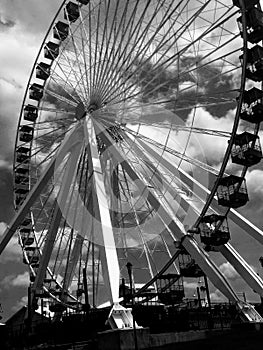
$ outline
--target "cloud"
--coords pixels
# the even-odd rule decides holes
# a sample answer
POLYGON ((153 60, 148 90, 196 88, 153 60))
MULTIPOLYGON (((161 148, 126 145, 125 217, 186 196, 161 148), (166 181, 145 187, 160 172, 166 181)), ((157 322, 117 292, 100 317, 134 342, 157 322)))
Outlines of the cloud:
POLYGON ((0 31, 4 31, 10 29, 8 28, 12 28, 15 24, 15 21, 9 20, 11 19, 4 18, 4 17, 0 12, 0 31))
POLYGON ((8 21, 12 23, 13 21, 18 26, 24 31, 29 32, 36 36, 41 32, 46 31, 48 23, 52 20, 56 13, 60 4, 61 4, 61 0, 47 0, 43 1, 27 0, 19 1, 1 0, 1 9, 3 18, 8 18, 8 21))
POLYGON ((247 172, 246 177, 246 181, 249 193, 250 194, 261 194, 262 196, 263 190, 263 170, 257 169, 253 169, 255 170, 249 171, 247 172))
POLYGON ((24 274, 20 274, 15 277, 12 281, 12 286, 19 287, 21 287, 28 286, 29 282, 29 273, 27 272, 22 273, 24 274))
POLYGON ((228 262, 221 264, 219 267, 220 271, 224 274, 225 277, 231 279, 235 279, 239 276, 235 269, 233 267, 229 262, 228 262))
MULTIPOLYGON (((192 157, 199 156, 201 151, 203 155, 204 153, 206 159, 210 165, 218 165, 222 160, 224 156, 228 143, 228 139, 225 137, 214 136, 205 134, 198 134, 194 133, 194 138, 192 135, 189 146, 188 151, 192 157)), ((235 111, 233 110, 228 111, 225 117, 220 117, 222 118, 215 117, 207 111, 204 108, 200 107, 190 113, 186 122, 188 126, 192 126, 192 121, 194 117, 193 127, 204 129, 216 130, 221 131, 229 132, 231 131, 234 119, 235 111)))
POLYGON ((184 281, 184 288, 194 290, 196 290, 197 286, 198 288, 198 283, 196 282, 190 282, 184 281))
POLYGON ((24 306, 28 305, 27 304, 28 298, 27 294, 26 296, 23 296, 20 300, 19 299, 16 303, 11 309, 12 312, 16 312, 17 311, 24 306))
POLYGON ((18 275, 16 275, 12 274, 4 277, 1 282, 0 284, 3 288, 18 287, 25 287, 29 285, 29 274, 27 271, 23 273, 18 275))
POLYGON ((11 170, 12 167, 11 166, 10 162, 6 160, 0 159, 0 169, 3 168, 5 168, 11 170))
POLYGON ((226 302, 226 298, 224 296, 219 290, 215 290, 214 292, 210 293, 210 298, 212 302, 226 302))
POLYGON ((251 171, 247 171, 246 177, 246 181, 249 199, 248 203, 242 210, 243 215, 247 217, 255 224, 262 229, 262 214, 261 216, 263 205, 262 201, 263 189, 263 170, 259 169, 254 169, 251 171))

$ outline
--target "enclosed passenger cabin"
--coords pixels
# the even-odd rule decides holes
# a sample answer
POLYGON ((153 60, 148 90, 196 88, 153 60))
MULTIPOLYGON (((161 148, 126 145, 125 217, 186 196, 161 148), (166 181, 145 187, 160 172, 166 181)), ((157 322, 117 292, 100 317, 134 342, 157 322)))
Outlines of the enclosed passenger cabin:
POLYGON ((263 119, 263 105, 261 101, 263 97, 263 91, 254 87, 249 90, 244 91, 244 95, 242 107, 242 111, 240 115, 240 118, 251 123, 260 123, 263 119))
MULTIPOLYGON (((263 81, 263 49, 260 45, 256 45, 250 49, 247 50, 247 55, 246 74, 246 78, 250 79, 256 82, 258 82, 263 81)), ((241 55, 240 58, 243 67, 244 55, 241 55)))
POLYGON ((242 206, 246 204, 249 200, 248 197, 245 179, 242 178, 234 175, 229 175, 231 176, 224 177, 219 180, 219 184, 217 190, 218 204, 227 207, 237 208, 242 206))
POLYGON ((29 188, 29 177, 24 174, 20 174, 16 173, 15 176, 15 185, 19 185, 18 186, 22 184, 23 186, 24 184, 27 185, 29 188))
POLYGON ((28 227, 30 224, 30 227, 32 222, 30 217, 29 216, 25 218, 21 224, 20 228, 21 226, 21 228, 26 227, 28 227))
POLYGON ((16 149, 16 161, 19 163, 24 163, 29 162, 30 154, 30 148, 22 146, 21 146, 16 149))
POLYGON ((35 275, 31 270, 29 273, 29 278, 31 283, 33 283, 35 280, 35 275))
POLYGON ((20 237, 21 243, 23 246, 31 246, 34 242, 34 236, 32 232, 32 228, 21 228, 19 232, 20 233, 20 237))
POLYGON ((61 303, 55 302, 51 302, 49 306, 49 308, 50 312, 59 313, 64 312, 66 310, 66 306, 61 303))
POLYGON ((38 116, 38 108, 36 106, 29 104, 25 106, 24 111, 24 120, 32 122, 35 122, 38 116))
POLYGON ((69 25, 63 22, 59 21, 60 22, 57 22, 53 29, 53 35, 55 39, 63 41, 66 39, 69 33, 69 25))
POLYGON ((185 295, 184 292, 183 281, 179 274, 169 274, 163 275, 158 278, 159 284, 158 290, 157 292, 159 301, 164 304, 167 305, 172 305, 181 302, 185 295))
POLYGON ((18 209, 23 203, 26 197, 25 195, 16 195, 15 202, 16 209, 18 209))
POLYGON ((64 18, 69 20, 70 22, 74 22, 78 19, 80 15, 79 11, 79 7, 78 4, 76 4, 70 1, 66 6, 64 11, 64 18))
POLYGON ((89 0, 78 0, 76 1, 80 3, 81 4, 86 5, 91 1, 89 0))
POLYGON ((19 140, 23 142, 28 142, 32 141, 33 137, 33 133, 34 131, 33 127, 26 125, 24 125, 20 127, 19 134, 19 140))
POLYGON ((25 247, 24 251, 27 258, 24 256, 23 261, 26 264, 34 265, 39 263, 40 253, 39 254, 39 249, 36 247, 25 247), (28 261, 26 260, 28 259, 28 261))
POLYGON ((36 78, 43 80, 47 80, 50 75, 50 71, 51 67, 50 65, 43 62, 41 62, 37 65, 36 70, 36 78))
POLYGON ((22 184, 15 186, 14 190, 15 194, 18 194, 16 195, 24 197, 28 194, 29 190, 29 183, 22 183, 22 184))
POLYGON ((252 166, 260 162, 262 157, 262 152, 259 139, 257 135, 246 132, 242 132, 244 133, 235 135, 233 145, 231 152, 231 157, 233 163, 245 166, 252 166))
POLYGON ((18 186, 22 184, 26 184, 29 188, 29 163, 22 163, 22 166, 16 167, 15 172, 15 186, 18 186))
POLYGON ((181 250, 180 254, 178 258, 180 274, 183 277, 200 277, 204 275, 204 274, 200 267, 199 266, 191 256, 185 249, 181 249, 181 250))
MULTIPOLYGON (((246 10, 247 10, 253 7, 258 4, 259 4, 259 0, 244 0, 243 2, 246 10)), ((238 0, 233 0, 233 5, 238 7, 241 8, 240 3, 240 1, 238 0)))
POLYGON ((42 86, 38 84, 35 83, 31 85, 29 89, 29 98, 33 100, 40 101, 43 96, 43 86, 42 86))
POLYGON ((59 45, 50 41, 45 45, 44 50, 44 57, 51 60, 55 60, 58 57, 59 53, 59 45))
POLYGON ((203 217, 200 224, 200 239, 202 243, 209 247, 214 246, 219 246, 228 242, 230 238, 230 234, 228 226, 227 219, 223 216, 212 214, 213 215, 208 215, 203 217))
POLYGON ((250 7, 246 12, 246 28, 243 28, 242 21, 242 17, 238 18, 238 23, 241 33, 242 38, 245 29, 247 32, 247 39, 250 43, 255 44, 262 40, 263 40, 263 12, 258 8, 254 7, 250 7))
POLYGON ((76 294, 77 298, 83 297, 82 296, 85 292, 84 288, 82 284, 79 284, 77 290, 76 289, 76 294))
POLYGON ((15 172, 16 176, 29 177, 29 163, 22 163, 20 166, 20 164, 15 168, 15 172))

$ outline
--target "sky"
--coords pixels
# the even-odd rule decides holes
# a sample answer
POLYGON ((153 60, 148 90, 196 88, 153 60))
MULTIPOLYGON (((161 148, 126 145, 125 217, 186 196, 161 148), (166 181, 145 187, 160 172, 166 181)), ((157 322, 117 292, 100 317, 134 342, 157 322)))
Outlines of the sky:
MULTIPOLYGON (((58 0, 0 0, 0 234, 2 234, 6 226, 14 215, 12 181, 12 166, 17 124, 23 97, 30 72, 46 31, 58 8, 62 1, 58 0)), ((22 256, 20 248, 17 243, 17 238, 14 236, 0 260, 0 301, 3 310, 2 315, 4 321, 19 308, 26 303, 28 280, 28 274, 25 266, 22 262, 22 256)), ((263 227, 262 211, 263 207, 263 169, 260 165, 248 173, 247 180, 250 197, 250 203, 241 210, 242 214, 261 228, 263 227)), ((261 274, 258 258, 263 252, 263 248, 261 254, 259 244, 252 248, 250 238, 241 233, 238 242, 238 247, 242 253, 253 258, 252 263, 254 268, 261 274)), ((214 129, 218 127, 230 129, 231 114, 220 120, 214 118, 208 113, 200 116, 200 124, 214 129)), ((221 266, 221 270, 231 279, 236 279, 237 275, 227 262, 221 266)), ((206 157, 216 157, 216 149, 208 147, 206 157)), ((206 140, 203 140, 205 146, 206 140)))

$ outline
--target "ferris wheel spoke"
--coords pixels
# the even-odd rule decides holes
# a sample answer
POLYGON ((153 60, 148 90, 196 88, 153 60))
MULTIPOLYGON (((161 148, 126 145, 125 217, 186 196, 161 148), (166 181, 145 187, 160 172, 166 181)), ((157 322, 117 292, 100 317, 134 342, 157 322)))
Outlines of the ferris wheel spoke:
POLYGON ((94 58, 91 53, 93 52, 92 43, 92 30, 91 25, 92 21, 91 14, 91 6, 89 1, 89 36, 88 40, 89 44, 89 65, 90 65, 89 69, 90 73, 89 78, 90 95, 90 97, 93 90, 93 80, 92 67, 94 64, 94 58))
MULTIPOLYGON (((53 108, 45 106, 44 107, 43 105, 38 107, 38 111, 41 113, 42 112, 49 112, 57 114, 55 115, 59 115, 61 114, 66 115, 65 117, 56 119, 58 121, 67 120, 68 116, 74 116, 74 113, 69 110, 56 108, 53 108)), ((43 123, 47 122, 45 121, 38 121, 38 123, 36 124, 41 125, 43 123)), ((29 124, 30 126, 30 123, 29 124)))
POLYGON ((47 89, 45 90, 47 94, 53 97, 62 102, 66 103, 66 104, 71 106, 73 107, 77 107, 77 99, 76 101, 74 97, 74 99, 76 102, 72 101, 65 97, 60 95, 60 94, 54 92, 54 91, 47 89))
MULTIPOLYGON (((150 20, 147 24, 143 22, 145 15, 149 5, 149 1, 145 7, 140 18, 137 20, 136 27, 132 30, 130 30, 129 37, 127 40, 127 43, 123 50, 117 50, 122 53, 120 54, 117 62, 120 61, 121 65, 114 70, 110 65, 108 72, 111 68, 112 73, 111 75, 104 79, 105 84, 109 78, 115 81, 115 79, 120 73, 124 74, 129 71, 132 67, 133 63, 132 62, 137 60, 150 45, 153 37, 149 40, 145 46, 144 42, 151 24, 154 20, 158 13, 158 12, 162 6, 162 2, 157 4, 156 8, 153 13, 150 20), (133 59, 131 55, 127 55, 127 49, 129 46, 133 38, 132 47, 129 48, 131 52, 135 49, 138 51, 133 59), (139 48, 137 44, 141 41, 142 46, 144 45, 144 47, 139 46, 139 48), (123 67, 126 67, 124 71, 123 72, 123 67), (142 26, 142 33, 140 30, 142 26), (134 39, 133 39, 134 33, 135 35, 134 39), (145 25, 143 29, 143 24, 145 25), (122 58, 122 57, 123 55, 126 55, 122 58)), ((158 28, 160 29, 163 25, 164 20, 165 22, 165 17, 168 12, 168 9, 162 21, 159 26, 153 34, 157 33, 158 28)), ((112 62, 117 61, 113 59, 112 62)), ((104 89, 101 93, 103 94, 104 89)))
POLYGON ((198 215, 198 211, 193 203, 193 198, 200 203, 204 204, 205 200, 200 200, 189 187, 182 183, 181 179, 176 177, 176 172, 169 174, 170 175, 167 179, 164 168, 161 168, 161 172, 157 176, 156 172, 160 165, 159 163, 152 162, 151 158, 147 158, 147 152, 145 152, 145 148, 140 149, 137 145, 133 145, 137 154, 139 158, 141 158, 145 164, 151 165, 150 169, 152 172, 149 182, 154 184, 154 188, 164 188, 157 195, 160 201, 165 205, 173 203, 173 209, 175 214, 180 221, 185 219, 186 212, 188 216, 188 221, 191 222, 189 218, 196 219, 198 215), (191 193, 190 197, 186 194, 187 192, 191 193), (176 207, 175 201, 179 203, 176 207), (179 200, 177 199, 179 196, 179 200))
MULTIPOLYGON (((173 61, 172 62, 172 58, 174 61, 174 56, 171 56, 161 62, 161 59, 160 59, 155 63, 154 64, 152 68, 154 72, 157 69, 155 77, 154 79, 156 80, 156 79, 161 72, 160 68, 162 67, 166 69, 168 68, 173 61), (159 73, 158 71, 159 69, 159 73)), ((196 39, 177 53, 177 56, 179 56, 189 49, 194 43, 200 41, 204 36, 209 34, 213 29, 213 25, 212 28, 207 29, 207 30, 196 39)), ((130 84, 124 91, 125 92, 131 89, 133 85, 130 84)), ((146 86, 152 83, 152 81, 148 81, 146 86)), ((146 61, 150 59, 154 54, 153 52, 152 56, 148 57, 146 61)), ((174 44, 173 42, 173 46, 174 45, 177 39, 176 37, 174 44)), ((228 19, 224 19, 223 22, 227 20, 228 19)), ((208 4, 204 4, 205 7, 208 4)), ((234 16, 232 15, 232 13, 230 17, 234 16)), ((136 95, 131 97, 136 97, 136 95)), ((109 98, 105 98, 108 100, 109 100, 109 98)), ((170 48, 172 46, 171 44, 170 48)), ((169 51, 168 48, 167 51, 169 51)), ((118 94, 117 97, 118 99, 118 94)))
MULTIPOLYGON (((153 266, 152 268, 153 260, 153 256, 151 251, 150 250, 144 237, 144 235, 140 226, 140 220, 138 216, 138 213, 136 209, 136 206, 133 205, 128 196, 128 203, 135 219, 135 222, 137 229, 139 237, 139 239, 143 247, 143 251, 147 261, 147 265, 149 268, 149 273, 152 279, 154 275, 153 266)), ((128 181, 126 181, 126 185, 129 192, 129 185, 128 181)), ((130 210, 129 213, 130 215, 130 210)))
MULTIPOLYGON (((195 133, 205 135, 206 135, 229 138, 231 134, 232 133, 224 130, 211 129, 196 127, 192 127, 187 125, 179 124, 162 124, 164 123, 157 124, 153 122, 150 126, 154 128, 160 128, 161 125, 164 131, 165 130, 172 130, 178 132, 182 131, 195 133)), ((140 128, 145 126, 149 126, 149 124, 148 123, 144 123, 140 121, 137 125, 138 125, 137 131, 134 130, 127 126, 124 128, 127 133, 131 134, 131 135, 140 137, 152 143, 156 141, 146 136, 141 132, 140 133, 140 128)), ((156 142, 156 145, 161 145, 160 143, 156 142)))
MULTIPOLYGON (((156 106, 161 106, 163 113, 170 112, 170 110, 166 108, 166 105, 172 102, 177 113, 194 109, 205 108, 209 108, 214 106, 225 105, 225 106, 229 105, 229 109, 233 105, 234 99, 229 99, 221 98, 222 101, 208 102, 210 100, 216 100, 215 96, 207 96, 207 101, 202 103, 198 102, 198 104, 193 104, 193 100, 189 99, 182 100, 178 101, 173 97, 165 99, 159 99, 146 103, 135 103, 131 106, 125 106, 118 108, 121 116, 127 111, 129 112, 129 118, 122 117, 123 124, 137 124, 140 126, 145 126, 160 127, 164 129, 172 128, 174 131, 178 127, 183 129, 183 125, 178 123, 177 119, 174 123, 171 119, 168 123, 164 123, 163 119, 159 122, 155 120, 156 118, 152 121, 150 116, 154 116, 159 111, 155 111, 156 106), (153 112, 149 114, 149 112, 145 113, 143 109, 147 110, 147 108, 153 108, 153 112), (181 107, 183 104, 188 106, 184 107, 181 107), (177 103, 180 104, 180 106, 177 106, 177 103)), ((196 130, 198 130, 198 128, 185 125, 185 128, 196 130)), ((222 136, 232 135, 226 131, 222 131, 222 136)), ((126 126, 128 132, 133 131, 130 126, 126 126)), ((200 100, 203 95, 196 95, 196 99, 200 100)), ((120 102, 125 102, 130 99, 127 96, 127 99, 120 100, 120 102)), ((108 119, 104 118, 106 124, 107 120, 108 119)), ((218 130, 214 130, 216 134, 218 130)), ((204 131, 205 133, 205 128, 202 128, 204 131)))
MULTIPOLYGON (((80 52, 78 55, 76 40, 74 40, 72 31, 70 30, 70 35, 72 43, 74 50, 74 54, 72 54, 72 50, 68 50, 64 49, 61 53, 61 57, 59 61, 58 60, 51 76, 54 80, 54 74, 66 84, 64 85, 69 85, 78 96, 78 87, 80 90, 80 92, 83 97, 86 97, 86 89, 84 83, 83 77, 85 73, 83 73, 81 68, 81 64, 79 60, 80 52), (75 81, 71 82, 70 78, 73 74, 74 80, 75 81), (63 74, 64 78, 61 77, 61 74, 63 74), (77 62, 77 65, 74 63, 77 62), (75 68, 78 67, 78 69, 75 68)), ((73 95, 72 97, 74 100, 75 98, 73 95)), ((71 28, 70 24, 69 28, 71 28)))
MULTIPOLYGON (((129 24, 133 17, 131 16, 125 28, 125 25, 128 7, 129 7, 129 3, 127 1, 123 10, 121 18, 119 22, 119 26, 117 30, 115 30, 115 36, 113 40, 115 44, 112 45, 110 53, 108 59, 106 60, 102 58, 102 62, 101 69, 98 69, 98 77, 96 87, 96 91, 101 92, 105 87, 107 80, 111 79, 112 74, 110 72, 115 70, 114 62, 121 62, 121 58, 125 49, 121 47, 125 41, 125 37, 129 24), (114 49, 118 42, 118 47, 116 51, 114 49), (121 33, 121 38, 118 40, 119 33, 121 33)), ((137 12, 136 11, 139 1, 137 0, 135 5, 133 11, 137 12)), ((101 46, 101 52, 100 56, 102 57, 102 53, 103 43, 101 46)), ((103 38, 104 40, 104 35, 103 38)))
MULTIPOLYGON (((101 7, 99 7, 97 14, 97 25, 95 33, 95 38, 96 36, 95 42, 95 46, 93 49, 93 57, 94 61, 93 63, 93 67, 90 68, 94 71, 92 71, 92 75, 91 90, 91 97, 94 93, 95 83, 96 71, 98 55, 99 37, 99 27, 101 11, 101 7)), ((105 25, 105 30, 107 30, 107 25, 105 25)), ((108 8, 110 4, 108 2, 108 8)), ((91 24, 92 23, 88 24, 91 25, 91 24)))
MULTIPOLYGON (((80 83, 81 78, 78 78, 76 75, 75 70, 73 65, 68 58, 67 56, 66 59, 70 68, 70 71, 66 73, 66 69, 68 66, 64 64, 63 64, 59 61, 57 62, 55 67, 52 71, 52 72, 48 86, 48 87, 55 95, 55 91, 59 88, 61 88, 65 93, 67 95, 71 97, 73 101, 77 101, 76 97, 71 93, 74 92, 77 96, 78 94, 77 89, 77 85, 75 86, 73 82, 69 79, 71 70, 75 72, 74 73, 75 78, 74 82, 80 83), (55 90, 52 84, 53 81, 55 85, 55 90), (72 90, 71 92, 69 88, 73 89, 72 90), (62 73, 64 77, 61 76, 62 73)), ((64 57, 65 59, 65 55, 64 53, 64 57)))
MULTIPOLYGON (((53 135, 53 132, 49 132, 47 133, 42 135, 35 138, 35 140, 36 144, 31 148, 31 160, 35 158, 36 159, 37 167, 39 168, 45 164, 45 165, 53 158, 60 147, 60 143, 56 145, 52 144, 52 150, 50 150, 47 154, 47 150, 51 147, 51 142, 57 139, 57 134, 53 135), (46 142, 41 142, 47 137, 48 137, 48 141, 46 142)), ((60 137, 69 134, 72 129, 73 128, 71 128, 60 134, 60 137)))
MULTIPOLYGON (((157 6, 152 15, 150 22, 146 23, 142 22, 146 13, 148 6, 146 6, 140 18, 137 22, 136 26, 132 32, 130 30, 129 40, 128 38, 127 43, 123 51, 123 55, 127 53, 127 47, 132 53, 134 49, 137 55, 133 56, 129 55, 122 59, 121 66, 116 69, 112 70, 114 74, 108 78, 115 82, 115 85, 119 86, 119 82, 122 83, 118 75, 120 76, 120 73, 127 75, 126 72, 128 73, 127 80, 132 75, 128 72, 131 70, 134 71, 133 67, 134 63, 139 60, 140 55, 149 48, 152 40, 153 35, 151 35, 151 39, 147 41, 146 46, 144 43, 151 23, 154 19, 162 5, 162 3, 158 4, 157 2, 157 6), (131 40, 133 42, 132 47, 128 46, 131 40), (136 37, 132 40, 134 33, 136 33, 136 29, 137 31, 136 37), (140 32, 141 26, 142 28, 142 32, 140 32), (141 42, 140 46, 137 45, 141 42), (125 70, 122 68, 125 67, 125 70), (116 75, 115 73, 116 70, 116 75)), ((160 24, 158 28, 160 29, 163 25, 164 19, 160 24)), ((155 29, 154 33, 157 33, 157 29, 155 29)), ((120 61, 122 54, 121 55, 118 61, 120 61)), ((125 84, 125 80, 123 83, 125 84)), ((165 17, 166 13, 164 16, 165 17)))
MULTIPOLYGON (((206 197, 209 193, 209 190, 201 191, 206 188, 203 186, 195 179, 180 168, 172 166, 172 163, 167 160, 148 146, 142 142, 143 150, 147 152, 152 158, 160 164, 162 173, 167 170, 172 176, 172 181, 173 186, 167 186, 167 190, 175 199, 179 197, 179 202, 182 208, 178 209, 178 215, 183 222, 185 216, 186 212, 188 216, 188 221, 189 225, 193 223, 196 218, 200 216, 200 208, 197 207, 195 201, 200 204, 205 204, 206 197), (179 177, 177 177, 175 182, 175 174, 179 171, 179 177), (173 188, 175 185, 177 181, 179 186, 173 190, 173 188), (191 193, 190 199, 187 193, 191 193), (200 195, 196 195, 197 192, 200 195), (180 210, 183 209, 183 212, 180 210)), ((214 198, 213 203, 218 213, 220 212, 217 203, 214 198)), ((166 183, 167 181, 164 177, 162 182, 166 183)))
MULTIPOLYGON (((112 71, 111 75, 107 77, 113 81, 114 81, 120 72, 121 71, 115 68, 118 68, 113 66, 114 62, 117 62, 117 66, 118 66, 118 62, 122 62, 121 68, 129 57, 125 56, 127 55, 127 49, 129 46, 129 39, 131 40, 135 35, 135 41, 136 41, 140 33, 141 23, 142 25, 142 19, 143 19, 150 4, 150 1, 148 0, 140 16, 137 20, 137 23, 135 23, 135 19, 137 13, 139 2, 138 0, 135 5, 132 14, 128 23, 127 24, 121 39, 121 43, 126 41, 126 45, 122 50, 122 45, 118 51, 120 52, 118 59, 115 56, 114 59, 109 67, 109 72, 112 71), (128 39, 124 40, 127 32, 129 28, 128 39), (135 26, 133 29, 134 22, 135 26)), ((107 81, 104 77, 103 81, 99 84, 102 85, 107 81)), ((101 93, 103 94, 103 90, 101 93)))
POLYGON ((65 275, 63 283, 63 288, 65 291, 68 290, 73 280, 75 272, 80 256, 84 240, 84 237, 81 235, 77 235, 76 239, 75 239, 71 254, 68 259, 68 266, 65 275))
MULTIPOLYGON (((167 69, 169 67, 169 63, 167 67, 167 63, 170 62, 171 65, 171 59, 175 57, 173 56, 163 60, 159 58, 156 63, 154 63, 152 68, 154 73, 158 68, 159 72, 158 71, 155 79, 157 78, 160 73, 162 67, 167 69)), ((134 71, 133 74, 136 74, 142 68, 140 67, 144 65, 152 59, 157 52, 160 51, 163 46, 167 44, 170 40, 170 38, 168 38, 168 39, 153 51, 153 53, 148 56, 147 57, 143 62, 141 61, 140 63, 134 71)), ((182 29, 185 31, 191 24, 202 10, 208 5, 209 1, 203 5, 190 19, 187 23, 186 27, 182 29)), ((168 47, 163 54, 165 55, 165 53, 169 51, 173 45, 175 45, 178 38, 178 37, 183 34, 181 32, 179 36, 179 33, 178 36, 174 35, 175 39, 170 43, 169 43, 168 47)), ((135 84, 136 83, 131 83, 133 84, 129 84, 127 88, 125 87, 123 92, 125 93, 131 90, 135 84)), ((104 98, 107 100, 111 99, 111 95, 104 98)), ((153 82, 151 79, 149 82, 147 82, 146 86, 153 82)), ((110 94, 112 95, 114 94, 116 90, 114 91, 110 94)), ((189 46, 190 47, 193 43, 190 43, 189 46)), ((185 51, 187 50, 187 46, 184 50, 185 51)), ((118 95, 114 97, 116 98, 117 97, 118 99, 118 95)), ((204 35, 206 34, 202 34, 201 37, 204 35)), ((198 39, 195 40, 198 41, 198 39)))
MULTIPOLYGON (((105 61, 106 59, 109 63, 111 59, 111 57, 109 51, 109 46, 110 45, 106 44, 106 40, 109 43, 113 42, 113 45, 111 45, 111 51, 112 51, 116 43, 116 32, 114 35, 114 28, 116 24, 115 20, 119 9, 120 2, 121 1, 117 0, 115 4, 115 7, 112 19, 110 21, 109 18, 110 3, 109 2, 106 11, 105 20, 105 23, 102 35, 102 40, 100 44, 99 55, 99 59, 98 64, 96 68, 96 73, 94 81, 94 89, 98 94, 98 87, 100 78, 103 73, 104 69, 105 61), (107 23, 109 23, 111 22, 110 28, 109 29, 107 23), (111 37, 114 36, 113 38, 111 37)), ((97 32, 99 32, 99 28, 97 26, 97 32)), ((128 4, 126 4, 127 8, 128 4)))
MULTIPOLYGON (((168 154, 172 155, 176 157, 180 160, 183 160, 200 168, 201 169, 209 171, 212 174, 218 175, 218 170, 207 164, 189 156, 188 156, 183 152, 176 151, 173 149, 163 144, 149 138, 136 132, 130 132, 130 129, 129 132, 132 136, 136 135, 136 142, 145 141, 149 144, 160 150, 161 150, 163 155, 168 154)), ((190 129, 192 131, 193 131, 191 127, 190 129)))
POLYGON ((37 236, 36 235, 36 240, 39 246, 41 245, 41 239, 43 239, 43 233, 46 228, 47 224, 47 223, 46 219, 45 222, 40 222, 40 217, 41 219, 42 215, 46 218, 50 217, 49 216, 48 212, 50 209, 49 203, 51 202, 51 198, 53 194, 56 185, 57 186, 58 185, 60 176, 62 175, 65 167, 65 164, 60 171, 57 178, 57 181, 52 181, 49 186, 48 189, 43 192, 40 193, 38 202, 33 203, 32 208, 32 209, 34 213, 34 220, 32 221, 35 221, 41 224, 41 226, 44 225, 42 231, 42 236, 41 234, 37 236))
MULTIPOLYGON (((65 125, 61 125, 60 127, 52 128, 54 129, 50 130, 50 124, 52 121, 51 119, 50 121, 42 122, 41 124, 37 124, 37 126, 35 130, 38 132, 38 136, 34 139, 36 142, 37 143, 42 139, 44 139, 49 136, 56 133, 58 131, 63 131, 60 136, 64 136, 72 130, 73 127, 74 129, 74 122, 65 132, 65 125), (46 134, 42 131, 47 130, 46 134)), ((58 122, 58 120, 55 121, 58 122)))
POLYGON ((81 23, 80 27, 81 45, 81 49, 83 54, 84 70, 85 74, 84 72, 83 78, 84 76, 86 80, 85 83, 85 87, 87 91, 87 97, 86 95, 87 100, 91 92, 89 82, 88 69, 89 71, 88 64, 88 60, 87 56, 90 56, 87 52, 85 45, 88 41, 88 37, 85 26, 84 27, 82 13, 80 10, 80 19, 81 23))
MULTIPOLYGON (((80 62, 80 57, 85 57, 85 53, 84 55, 82 54, 81 56, 81 51, 78 46, 77 41, 74 36, 74 35, 69 18, 68 19, 68 14, 66 15, 69 27, 69 31, 71 40, 75 55, 75 60, 77 63, 78 70, 80 74, 80 77, 77 78, 76 73, 76 68, 72 67, 70 61, 68 61, 75 76, 77 82, 78 82, 77 86, 81 87, 81 90, 83 98, 88 99, 88 93, 85 85, 84 80, 82 77, 86 76, 86 72, 82 70, 83 63, 80 62)), ((85 63, 83 68, 84 69, 85 67, 85 63)), ((83 44, 82 47, 83 49, 83 44)))

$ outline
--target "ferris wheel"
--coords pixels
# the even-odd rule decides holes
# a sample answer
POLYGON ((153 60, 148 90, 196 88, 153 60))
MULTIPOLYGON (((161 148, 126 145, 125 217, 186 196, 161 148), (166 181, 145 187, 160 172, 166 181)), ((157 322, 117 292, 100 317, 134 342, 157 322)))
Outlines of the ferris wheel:
MULTIPOLYGON (((23 255, 23 262, 28 265, 34 303, 41 297, 49 298, 55 312, 61 312, 68 307, 79 310, 86 294, 92 307, 120 301, 120 283, 128 280, 127 262, 133 265, 134 286, 142 286, 141 291, 151 284, 156 292, 164 272, 174 276, 196 277, 196 267, 232 302, 240 302, 237 293, 217 266, 218 256, 231 264, 248 285, 257 293, 263 297, 263 282, 231 243, 231 226, 235 224, 260 243, 263 244, 263 232, 235 210, 249 202, 245 179, 247 169, 259 163, 262 157, 258 134, 263 115, 261 83, 263 79, 263 49, 259 42, 263 39, 262 12, 258 1, 203 0, 197 1, 141 0, 78 0, 63 2, 49 28, 39 51, 27 86, 17 130, 14 161, 14 201, 17 212, 0 245, 0 253, 17 232, 23 255), (181 261, 188 258, 189 268, 181 261)), ((248 320, 258 320, 259 316, 251 310, 247 313, 248 320)))

